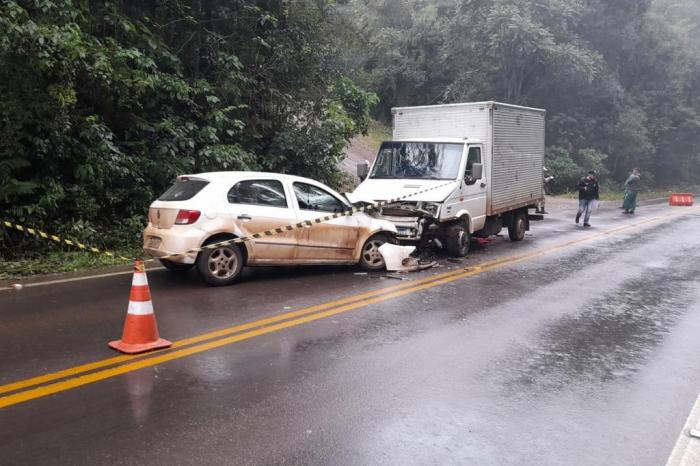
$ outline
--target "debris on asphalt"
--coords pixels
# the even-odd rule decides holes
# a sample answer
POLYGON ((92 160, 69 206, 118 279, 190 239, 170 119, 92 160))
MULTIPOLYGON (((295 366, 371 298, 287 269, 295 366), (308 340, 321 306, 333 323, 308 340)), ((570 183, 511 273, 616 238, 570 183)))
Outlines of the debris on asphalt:
POLYGON ((12 288, 16 290, 21 290, 23 287, 23 285, 19 283, 15 283, 11 285, 12 288))
POLYGON ((359 276, 365 276, 369 274, 366 272, 357 272, 353 274, 359 276))
POLYGON ((453 263, 462 263, 463 261, 463 259, 459 258, 455 258, 449 257, 451 258, 447 258, 447 261, 453 263))
POLYGON ((411 272, 420 271, 424 270, 438 266, 437 261, 422 261, 414 257, 409 257, 402 260, 402 271, 406 271, 411 272))
POLYGON ((402 263, 409 258, 410 254, 416 249, 415 246, 400 246, 389 243, 385 243, 378 248, 378 250, 384 259, 386 266, 386 270, 390 272, 407 270, 407 266, 402 263))
POLYGON ((399 273, 395 273, 391 274, 387 274, 383 277, 388 278, 400 280, 409 280, 409 278, 404 275, 402 275, 399 273))

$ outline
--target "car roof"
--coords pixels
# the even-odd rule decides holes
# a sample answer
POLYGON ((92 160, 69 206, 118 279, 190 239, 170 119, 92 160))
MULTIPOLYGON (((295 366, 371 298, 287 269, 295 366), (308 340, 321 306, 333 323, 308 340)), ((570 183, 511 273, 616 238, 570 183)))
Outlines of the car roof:
POLYGON ((245 171, 219 171, 217 172, 209 172, 193 174, 187 174, 178 176, 178 178, 185 177, 204 179, 212 182, 221 181, 255 178, 259 177, 264 178, 271 178, 290 181, 297 181, 314 184, 325 185, 322 183, 312 179, 292 175, 269 172, 245 171))

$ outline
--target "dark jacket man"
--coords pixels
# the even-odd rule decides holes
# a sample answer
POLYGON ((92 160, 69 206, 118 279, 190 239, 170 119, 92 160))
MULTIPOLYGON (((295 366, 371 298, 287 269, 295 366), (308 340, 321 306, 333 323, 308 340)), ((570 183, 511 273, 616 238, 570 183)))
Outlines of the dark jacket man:
POLYGON ((589 221, 594 201, 599 199, 599 186, 596 177, 596 172, 592 170, 588 172, 587 176, 581 179, 578 184, 579 196, 579 208, 574 221, 578 224, 582 215, 584 215, 584 227, 590 227, 589 221))
POLYGON ((589 173, 588 175, 580 180, 578 184, 579 196, 579 200, 599 200, 599 187, 597 182, 593 173, 589 173))

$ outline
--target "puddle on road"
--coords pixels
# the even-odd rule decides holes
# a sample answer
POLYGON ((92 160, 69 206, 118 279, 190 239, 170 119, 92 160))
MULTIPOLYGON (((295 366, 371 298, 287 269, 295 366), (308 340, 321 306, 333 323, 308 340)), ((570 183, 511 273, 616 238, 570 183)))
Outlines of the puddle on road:
MULTIPOLYGON (((485 273, 469 280, 470 293, 480 296, 478 304, 463 307, 445 306, 445 302, 452 302, 456 298, 463 295, 465 283, 461 281, 426 290, 419 295, 405 298, 399 306, 394 300, 373 305, 375 312, 365 313, 357 322, 355 314, 336 316, 337 329, 322 336, 301 336, 294 344, 294 352, 299 353, 337 351, 349 343, 358 343, 365 349, 375 348, 412 337, 438 325, 451 325, 455 322, 463 322, 468 316, 522 297, 531 292, 533 283, 540 287, 568 278, 580 272, 582 259, 589 266, 605 262, 617 254, 632 250, 649 241, 649 237, 645 235, 631 238, 616 238, 596 246, 588 246, 577 251, 575 255, 567 254, 561 257, 548 258, 531 264, 523 263, 516 266, 485 273), (346 325, 351 320, 354 325, 346 325)), ((650 235, 663 234, 671 225, 660 225, 649 230, 650 235)))
MULTIPOLYGON (((462 321, 475 312, 480 312, 493 306, 502 305, 509 301, 519 299, 533 291, 533 284, 540 288, 569 278, 580 272, 583 260, 587 268, 604 262, 619 254, 639 248, 657 236, 666 233, 671 229, 676 229, 677 225, 660 224, 651 228, 642 235, 631 237, 613 238, 593 246, 589 245, 576 250, 574 254, 569 251, 563 251, 562 255, 551 257, 546 256, 534 262, 525 262, 513 267, 496 270, 474 278, 469 285, 470 292, 479 297, 480 306, 461 309, 451 313, 450 321, 462 321)), ((441 293, 456 292, 464 284, 452 284, 441 287, 441 293)))
POLYGON ((512 395, 522 394, 525 386, 530 395, 538 389, 544 392, 561 389, 574 384, 595 386, 620 379, 629 379, 642 368, 649 356, 663 341, 664 337, 695 300, 694 291, 700 281, 700 264, 694 257, 694 249, 668 260, 674 267, 661 270, 657 267, 646 269, 641 276, 625 281, 614 291, 592 299, 578 315, 560 319, 536 337, 537 343, 532 346, 514 350, 516 356, 498 364, 500 377, 504 377, 506 390, 512 395))

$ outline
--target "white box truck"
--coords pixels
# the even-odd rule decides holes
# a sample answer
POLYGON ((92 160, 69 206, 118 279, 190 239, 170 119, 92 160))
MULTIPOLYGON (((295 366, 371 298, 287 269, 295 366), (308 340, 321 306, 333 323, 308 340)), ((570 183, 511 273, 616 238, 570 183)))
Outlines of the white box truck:
POLYGON ((485 237, 496 234, 507 226, 511 241, 522 241, 531 219, 542 219, 541 215, 529 215, 529 209, 544 210, 543 168, 545 141, 545 110, 491 102, 485 102, 393 108, 393 140, 382 143, 372 166, 358 165, 358 174, 363 181, 349 197, 354 201, 385 201, 419 191, 425 192, 382 207, 375 215, 396 224, 399 242, 421 244, 432 241, 457 257, 468 254, 471 236, 485 237))

